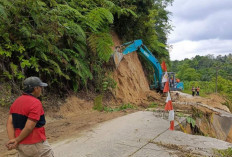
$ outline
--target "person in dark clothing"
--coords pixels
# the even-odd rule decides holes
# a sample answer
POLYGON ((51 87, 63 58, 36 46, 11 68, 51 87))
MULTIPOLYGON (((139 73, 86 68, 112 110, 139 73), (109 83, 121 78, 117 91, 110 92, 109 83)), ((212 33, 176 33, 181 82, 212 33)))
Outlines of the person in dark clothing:
POLYGON ((195 94, 195 87, 193 85, 192 90, 192 96, 196 95, 195 94))

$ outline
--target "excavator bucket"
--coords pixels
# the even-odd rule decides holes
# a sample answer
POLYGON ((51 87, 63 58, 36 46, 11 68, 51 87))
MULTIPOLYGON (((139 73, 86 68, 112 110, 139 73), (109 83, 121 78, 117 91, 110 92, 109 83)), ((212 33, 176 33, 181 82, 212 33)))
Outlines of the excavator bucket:
POLYGON ((116 68, 117 69, 120 63, 123 58, 124 55, 120 52, 119 53, 118 48, 116 48, 114 53, 113 56, 114 61, 116 68))

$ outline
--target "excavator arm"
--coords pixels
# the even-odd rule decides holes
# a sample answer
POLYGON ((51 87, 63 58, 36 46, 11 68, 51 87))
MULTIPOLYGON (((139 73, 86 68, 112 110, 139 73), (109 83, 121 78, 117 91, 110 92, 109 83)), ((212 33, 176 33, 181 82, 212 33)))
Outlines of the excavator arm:
POLYGON ((114 54, 114 61, 116 65, 116 69, 118 67, 124 55, 126 55, 135 51, 137 51, 142 55, 151 63, 153 67, 155 72, 154 75, 154 85, 149 86, 152 88, 159 89, 162 87, 162 70, 159 62, 158 61, 148 49, 144 44, 143 46, 142 40, 135 40, 130 42, 129 42, 117 47, 116 46, 116 50, 114 54))

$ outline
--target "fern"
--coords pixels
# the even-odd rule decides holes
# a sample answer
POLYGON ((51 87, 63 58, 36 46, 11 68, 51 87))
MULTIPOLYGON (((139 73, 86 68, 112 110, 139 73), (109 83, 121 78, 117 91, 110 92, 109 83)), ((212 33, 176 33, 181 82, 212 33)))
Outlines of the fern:
POLYGON ((82 56, 80 57, 85 57, 86 55, 87 50, 86 49, 86 44, 80 44, 74 43, 73 46, 77 52, 80 52, 78 53, 82 56))
POLYGON ((106 0, 98 0, 102 7, 110 9, 114 7, 115 7, 115 5, 112 1, 106 0))
POLYGON ((58 56, 56 56, 58 60, 64 64, 65 62, 67 64, 70 60, 69 56, 64 52, 60 50, 55 46, 52 46, 52 48, 53 52, 58 56))
MULTIPOLYGON (((86 38, 85 32, 83 30, 79 25, 73 22, 70 22, 65 24, 66 31, 66 35, 70 37, 70 39, 74 40, 76 42, 80 42, 85 44, 86 38)), ((70 42, 69 44, 70 48, 71 46, 72 48, 74 43, 70 42)))
POLYGON ((3 5, 0 4, 0 18, 2 19, 6 19, 7 18, 7 14, 5 10, 3 5))
POLYGON ((113 43, 111 35, 108 33, 94 33, 88 38, 88 42, 90 47, 93 52, 98 54, 98 57, 104 61, 108 62, 109 59, 113 52, 111 48, 113 45, 113 43))
POLYGON ((48 61, 47 55, 45 53, 41 52, 40 54, 40 58, 44 60, 44 61, 48 61))
POLYGON ((83 79, 83 81, 87 82, 85 81, 89 78, 92 79, 92 75, 89 69, 88 70, 88 66, 81 60, 79 59, 78 61, 78 58, 76 58, 74 59, 73 57, 74 66, 70 66, 69 68, 79 76, 83 79))
POLYGON ((58 4, 59 15, 62 15, 63 17, 67 17, 66 18, 75 20, 76 22, 79 21, 85 17, 77 10, 73 8, 66 4, 67 5, 64 5, 60 4, 59 6, 58 4))
POLYGON ((56 1, 54 0, 47 0, 49 1, 49 5, 50 7, 54 7, 58 5, 56 1))
POLYGON ((138 17, 136 13, 130 9, 124 8, 120 10, 119 15, 123 15, 128 16, 132 15, 135 19, 136 18, 138 17))
POLYGON ((92 32, 96 32, 102 28, 106 27, 104 26, 110 24, 114 23, 113 22, 113 18, 114 19, 112 14, 108 9, 102 8, 98 8, 91 10, 86 16, 86 25, 88 25, 92 31, 92 32))
POLYGON ((50 59, 48 59, 48 61, 50 64, 50 69, 53 69, 56 75, 57 73, 59 76, 63 76, 64 77, 68 80, 70 80, 70 77, 62 72, 60 67, 59 64, 57 64, 54 60, 50 59))

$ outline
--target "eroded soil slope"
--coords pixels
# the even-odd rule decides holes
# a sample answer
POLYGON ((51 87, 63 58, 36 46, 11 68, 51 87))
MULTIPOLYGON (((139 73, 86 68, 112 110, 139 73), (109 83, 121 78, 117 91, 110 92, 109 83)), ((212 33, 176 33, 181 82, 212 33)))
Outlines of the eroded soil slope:
MULTIPOLYGON (((132 53, 125 55, 117 69, 115 69, 113 76, 114 79, 117 83, 117 88, 114 94, 117 100, 122 103, 130 103, 138 105, 143 105, 148 104, 150 103, 152 99, 157 101, 160 100, 160 95, 154 91, 150 90, 148 82, 143 70, 140 60, 139 60, 137 52, 132 52, 132 53)), ((114 44, 116 46, 121 44, 119 39, 117 35, 114 33, 112 33, 114 44)))

